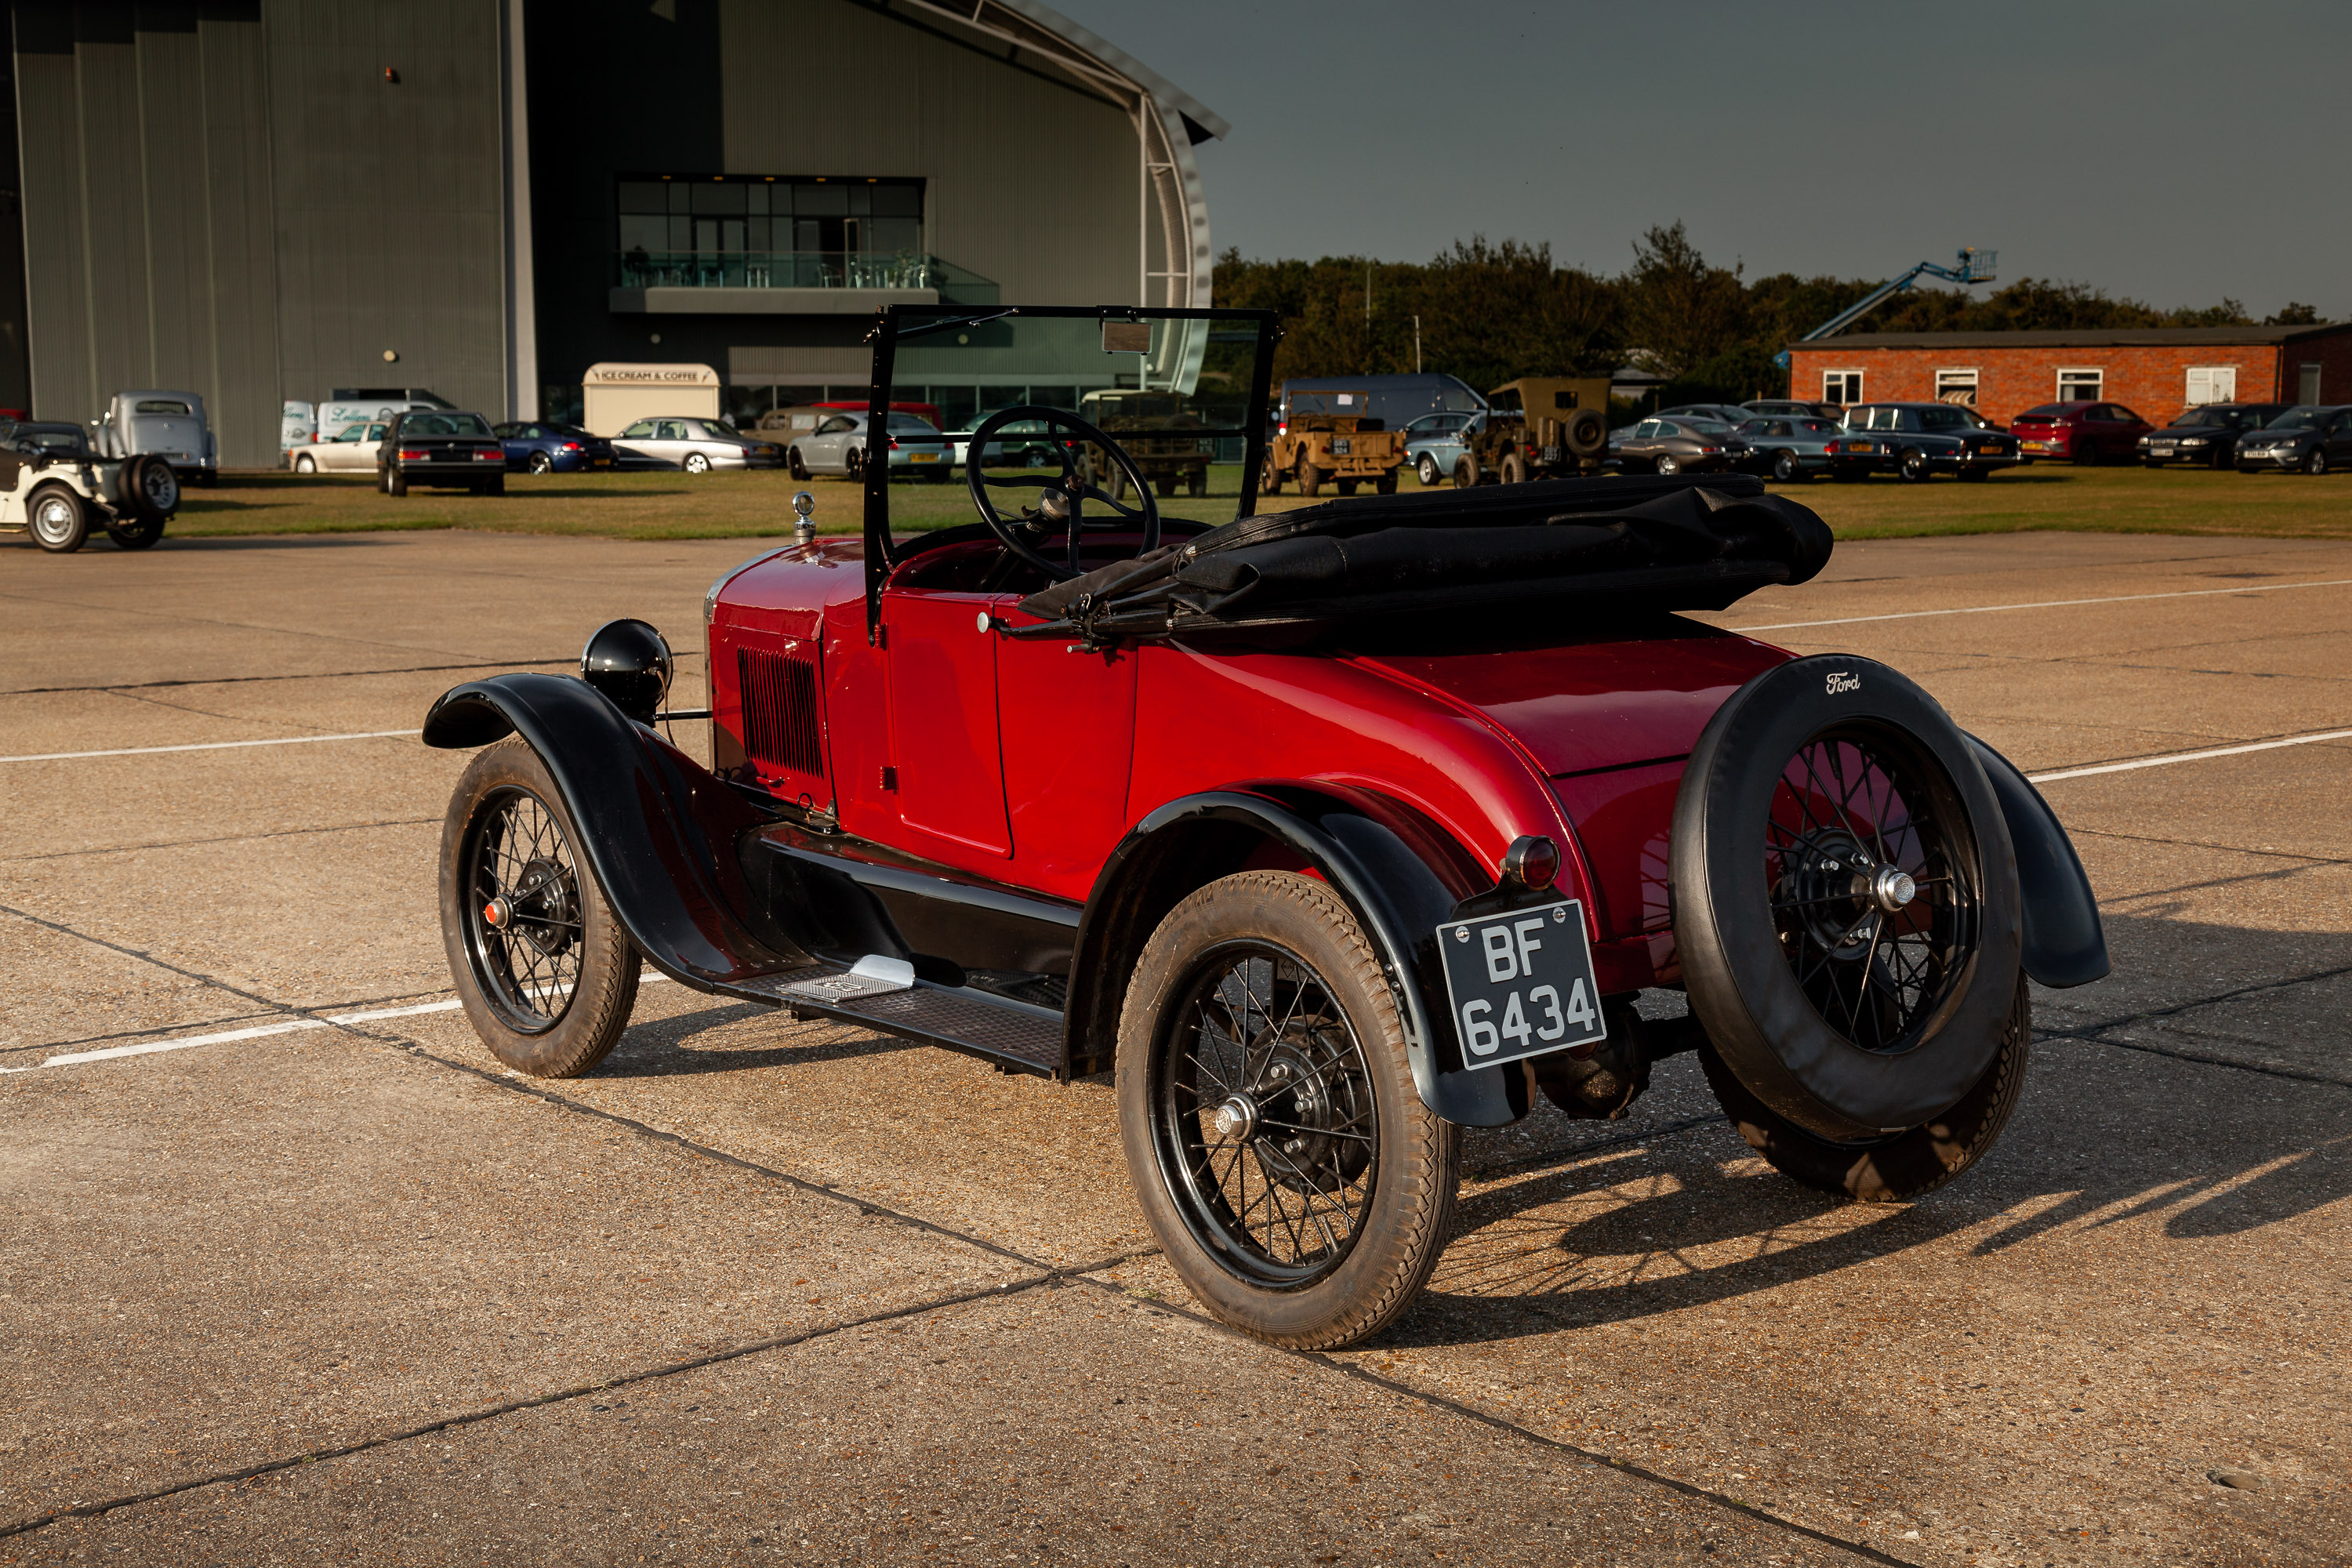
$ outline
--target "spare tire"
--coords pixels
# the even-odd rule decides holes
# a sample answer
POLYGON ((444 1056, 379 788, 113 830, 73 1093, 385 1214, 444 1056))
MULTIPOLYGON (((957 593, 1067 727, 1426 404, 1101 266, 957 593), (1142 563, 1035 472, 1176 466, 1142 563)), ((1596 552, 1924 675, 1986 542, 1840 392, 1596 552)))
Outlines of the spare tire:
POLYGON ((1581 409, 1570 416, 1565 426, 1565 440, 1570 452, 1582 459, 1601 455, 1605 450, 1607 437, 1606 422, 1599 409, 1581 409))
POLYGON ((1717 710, 1685 768, 1669 847, 1677 949, 1690 1005, 1724 1064, 1762 1103, 1807 1131, 1832 1142, 1873 1139, 1922 1125, 1951 1108, 1981 1081, 2001 1047, 2018 992, 2021 943, 2021 899, 2011 842, 1995 796, 1966 739, 1933 699, 1897 671, 1864 658, 1819 656, 1792 660, 1752 679, 1717 710))
POLYGON ((115 500, 119 508, 142 522, 152 524, 165 521, 174 513, 181 499, 181 484, 168 461, 154 454, 137 454, 123 461, 117 474, 115 500))

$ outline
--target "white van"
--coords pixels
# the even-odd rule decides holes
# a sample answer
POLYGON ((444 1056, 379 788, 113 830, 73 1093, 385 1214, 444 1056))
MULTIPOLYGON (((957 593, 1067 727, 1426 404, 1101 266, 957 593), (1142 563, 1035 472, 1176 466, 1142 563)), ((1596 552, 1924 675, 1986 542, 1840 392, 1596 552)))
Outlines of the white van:
POLYGON ((318 428, 316 407, 312 404, 296 400, 287 400, 281 404, 281 452, 312 443, 316 438, 318 428))

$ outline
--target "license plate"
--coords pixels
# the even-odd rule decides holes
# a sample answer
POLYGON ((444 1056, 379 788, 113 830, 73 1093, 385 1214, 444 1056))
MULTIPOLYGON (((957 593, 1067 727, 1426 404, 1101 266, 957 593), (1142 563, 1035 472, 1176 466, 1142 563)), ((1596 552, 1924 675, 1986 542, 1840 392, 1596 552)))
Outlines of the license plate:
POLYGON ((1339 456, 1349 456, 1351 452, 1351 442, 1346 438, 1338 438, 1330 442, 1330 449, 1333 454, 1339 456))
POLYGON ((1562 448, 1557 446, 1549 446, 1540 448, 1540 460, 1547 465, 1557 464, 1561 461, 1562 448))
POLYGON ((613 459, 608 457, 598 457, 593 459, 593 466, 598 468, 605 468, 611 466, 613 459))
POLYGON ((1603 1040, 1606 1031, 1580 900, 1446 922, 1437 930, 1452 1011, 1467 1066, 1491 1066, 1603 1040))
POLYGON ((2051 443, 2040 441, 2027 441, 2021 444, 2024 450, 2039 452, 2051 450, 2051 443))
POLYGON ((1846 451, 1851 455, 1866 455, 1875 452, 1875 447, 1870 444, 1853 443, 1847 447, 1846 451))
POLYGON ((928 463, 939 461, 939 455, 935 453, 914 452, 909 454, 909 460, 916 463, 928 463))

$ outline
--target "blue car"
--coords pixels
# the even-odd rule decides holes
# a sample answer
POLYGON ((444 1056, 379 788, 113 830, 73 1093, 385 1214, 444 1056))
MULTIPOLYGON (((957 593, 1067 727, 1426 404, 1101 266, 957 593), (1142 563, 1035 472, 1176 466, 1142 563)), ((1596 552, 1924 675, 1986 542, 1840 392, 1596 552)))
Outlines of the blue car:
POLYGON ((1751 453, 1744 467, 1784 482, 1800 481, 1832 468, 1828 445, 1844 433, 1841 424, 1816 416, 1769 416, 1744 420, 1735 430, 1747 443, 1751 453))
POLYGON ((1405 459, 1424 487, 1434 487, 1448 480, 1456 460, 1465 452, 1465 436, 1476 428, 1483 416, 1476 413, 1438 412, 1416 417, 1403 428, 1405 459))
POLYGON ((505 448, 507 469, 538 474, 609 469, 615 466, 614 447, 609 440, 576 426, 551 422, 508 422, 492 426, 505 448))

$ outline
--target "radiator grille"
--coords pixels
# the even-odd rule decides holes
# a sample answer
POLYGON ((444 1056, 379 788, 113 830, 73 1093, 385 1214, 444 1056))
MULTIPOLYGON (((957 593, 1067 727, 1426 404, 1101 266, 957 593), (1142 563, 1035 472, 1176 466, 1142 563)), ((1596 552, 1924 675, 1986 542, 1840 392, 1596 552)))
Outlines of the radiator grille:
POLYGON ((738 647, 738 678, 742 700, 745 752, 752 760, 814 777, 824 776, 819 721, 816 669, 813 659, 753 648, 738 647))

